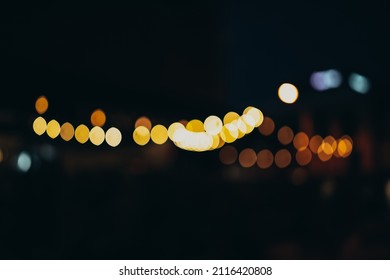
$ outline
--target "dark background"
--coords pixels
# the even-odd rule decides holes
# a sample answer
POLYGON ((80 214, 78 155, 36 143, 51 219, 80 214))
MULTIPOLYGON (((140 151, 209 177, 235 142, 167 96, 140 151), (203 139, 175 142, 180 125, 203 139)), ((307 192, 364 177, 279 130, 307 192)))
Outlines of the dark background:
MULTIPOLYGON (((1 9, 0 145, 5 157, 0 163, 0 259, 322 259, 381 259, 390 257, 389 199, 386 195, 390 166, 388 82, 389 49, 388 32, 388 3, 384 1, 320 1, 315 3, 244 1, 132 1, 121 5, 93 3, 72 5, 64 3, 30 4, 9 4, 1 9), (205 118, 212 113, 221 116, 232 109, 241 113, 248 104, 255 106, 274 119, 277 126, 288 125, 298 132, 308 119, 317 134, 350 134, 354 141, 354 151, 341 167, 336 161, 314 162, 305 168, 306 180, 298 186, 290 181, 297 164, 284 169, 244 169, 237 163, 229 167, 219 163, 218 152, 194 153, 179 150, 173 144, 136 146, 131 137, 136 118, 145 114, 155 123, 169 124, 180 119, 205 118), (93 109, 102 108, 109 116, 105 128, 116 126, 122 130, 123 141, 116 149, 106 146, 80 145, 74 139, 68 143, 58 139, 35 135, 31 128, 35 116, 34 103, 39 95, 45 95, 51 103, 45 119, 56 118, 59 122, 87 123, 93 109), (312 71, 338 69, 345 79, 339 88, 320 93, 311 88, 309 80, 312 71), (295 105, 285 105, 277 98, 277 88, 284 82, 293 82, 300 91, 300 97, 295 105), (352 71, 370 78, 371 90, 363 96, 348 87, 347 79, 352 71), (15 169, 15 161, 21 150, 33 154, 33 166, 26 174, 15 169)), ((266 148, 276 151, 281 148, 275 136, 266 138, 255 132, 233 144, 239 150, 248 147, 258 150, 266 148)))

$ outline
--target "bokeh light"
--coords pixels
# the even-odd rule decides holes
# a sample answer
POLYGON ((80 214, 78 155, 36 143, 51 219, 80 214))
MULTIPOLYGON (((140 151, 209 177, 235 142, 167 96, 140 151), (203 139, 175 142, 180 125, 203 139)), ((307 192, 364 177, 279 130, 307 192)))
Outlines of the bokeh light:
POLYGON ((135 123, 135 128, 139 128, 137 127, 142 126, 146 128, 150 131, 152 127, 152 125, 151 121, 148 117, 144 116, 142 116, 138 118, 135 123))
POLYGON ((281 85, 278 90, 278 95, 281 101, 282 101, 285 103, 290 104, 295 103, 298 98, 298 90, 293 84, 287 83, 285 83, 281 85))
POLYGON ((60 135, 62 139, 66 141, 70 141, 74 136, 74 132, 75 133, 73 125, 68 122, 65 122, 61 127, 60 131, 60 135))
POLYGON ((60 131, 60 127, 59 123, 55 120, 51 120, 47 125, 46 131, 49 137, 53 139, 55 138, 59 135, 60 131))
POLYGON ((344 136, 340 139, 339 139, 337 147, 337 151, 340 156, 344 158, 348 157, 351 153, 353 148, 353 143, 352 139, 348 136, 344 136))
POLYGON ((286 126, 283 126, 283 127, 279 129, 277 136, 280 143, 284 145, 288 145, 289 144, 293 141, 294 135, 293 131, 290 127, 286 126))
POLYGON ((311 162, 312 158, 312 154, 310 150, 310 149, 305 148, 307 149, 299 150, 297 151, 296 156, 296 162, 301 166, 305 166, 309 164, 311 162))
POLYGON ((300 132, 296 134, 293 140, 294 147, 299 151, 303 150, 307 148, 309 144, 309 138, 306 133, 302 132, 300 132))
POLYGON ((263 113, 258 109, 254 107, 250 106, 246 108, 243 113, 244 115, 246 114, 250 116, 254 119, 255 127, 259 127, 262 123, 264 119, 264 117, 263 113))
POLYGON ((265 117, 262 123, 258 128, 259 131, 262 135, 267 136, 271 135, 274 131, 275 127, 275 124, 273 120, 269 117, 265 117))
POLYGON ((99 109, 96 109, 91 115, 90 120, 92 125, 95 126, 103 127, 106 121, 106 115, 103 110, 99 109))
POLYGON ((213 135, 213 136, 218 134, 221 132, 223 124, 220 118, 216 116, 208 116, 204 122, 204 129, 208 134, 213 135))
POLYGON ((238 153, 235 147, 230 145, 228 145, 223 147, 222 147, 219 153, 219 157, 221 162, 226 165, 230 165, 234 163, 237 159, 238 155, 238 153))
POLYGON ((76 128, 75 133, 75 137, 78 142, 82 144, 86 143, 88 141, 89 137, 89 129, 86 125, 82 124, 81 124, 76 128))
POLYGON ((119 145, 122 139, 122 135, 119 129, 118 129, 114 127, 110 127, 106 132, 105 139, 108 145, 112 147, 115 147, 119 145))
POLYGON ((309 144, 309 147, 312 152, 312 153, 317 154, 318 150, 318 149, 322 143, 323 142, 323 138, 319 135, 313 135, 315 136, 311 137, 309 144))
POLYGON ((197 119, 196 119, 189 121, 186 126, 186 129, 193 132, 203 132, 204 130, 204 126, 203 122, 197 119))
POLYGON ((89 138, 92 143, 97 146, 101 145, 104 142, 105 138, 105 133, 103 129, 99 126, 96 126, 92 128, 89 133, 89 138))
POLYGON ((352 73, 350 76, 348 81, 351 88, 355 91, 362 94, 366 94, 370 89, 370 83, 368 79, 362 75, 356 73, 352 73))
POLYGON ((288 150, 284 149, 280 149, 275 155, 275 162, 276 166, 280 168, 284 168, 290 165, 291 161, 291 154, 288 150))
POLYGON ((231 123, 228 123, 222 127, 222 131, 220 132, 220 136, 223 140, 223 141, 227 143, 231 143, 235 141, 238 137, 238 127, 231 123))
POLYGON ((36 118, 33 123, 33 128, 34 132, 38 135, 40 135, 44 134, 47 128, 47 124, 45 119, 42 117, 40 116, 36 118))
POLYGON ((335 151, 337 147, 337 142, 333 136, 328 136, 326 137, 325 137, 322 144, 323 146, 323 151, 328 154, 333 154, 335 151), (330 145, 325 145, 328 144, 330 145))
POLYGON ((32 160, 30 155, 26 152, 21 152, 18 157, 17 160, 17 167, 20 171, 24 172, 28 172, 31 167, 32 163, 32 160))
POLYGON ((324 162, 325 162, 331 159, 333 154, 333 150, 331 144, 330 144, 326 142, 322 142, 322 144, 318 147, 317 154, 320 160, 324 162))
POLYGON ((238 113, 234 112, 229 112, 227 113, 226 113, 223 119, 223 122, 225 125, 234 121, 235 120, 236 120, 240 117, 238 113))
POLYGON ((165 126, 159 124, 155 126, 154 126, 151 131, 151 138, 154 143, 159 145, 163 144, 167 141, 168 137, 168 132, 165 126))
POLYGON ((133 133, 133 139, 135 143, 141 146, 143 146, 147 144, 149 142, 150 138, 150 132, 148 128, 144 126, 137 126, 133 133))
POLYGON ((185 128, 183 124, 179 122, 174 122, 176 123, 172 123, 168 128, 168 135, 169 139, 173 141, 173 136, 175 132, 178 128, 182 129, 186 129, 185 128))
POLYGON ((318 91, 322 91, 330 89, 339 87, 341 85, 342 81, 342 77, 339 71, 333 69, 329 69, 331 70, 314 72, 311 76, 310 78, 310 82, 313 88, 318 91))
POLYGON ((260 151, 257 156, 257 165, 262 169, 266 169, 272 166, 274 159, 273 155, 271 151, 267 149, 263 149, 265 150, 260 151))
POLYGON ((257 160, 257 156, 256 152, 253 149, 247 148, 243 150, 242 150, 239 155, 239 162, 242 167, 247 168, 251 167, 255 164, 257 160))
POLYGON ((47 98, 45 96, 41 96, 36 100, 35 104, 35 108, 38 113, 39 114, 43 114, 47 111, 49 104, 47 98))

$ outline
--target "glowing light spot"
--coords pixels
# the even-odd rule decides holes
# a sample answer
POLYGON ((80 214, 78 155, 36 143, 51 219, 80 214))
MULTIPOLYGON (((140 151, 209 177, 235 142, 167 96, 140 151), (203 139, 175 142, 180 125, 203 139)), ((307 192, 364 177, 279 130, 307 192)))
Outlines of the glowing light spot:
POLYGON ((271 135, 274 131, 275 127, 275 123, 274 122, 271 118, 267 117, 265 117, 262 123, 258 128, 259 131, 262 135, 267 136, 271 135))
POLYGON ((99 109, 96 109, 91 115, 90 119, 91 123, 93 126, 97 126, 101 127, 104 126, 104 125, 106 121, 106 115, 103 110, 99 109))
POLYGON ((329 143, 325 142, 323 142, 319 147, 317 153, 318 156, 321 161, 325 162, 331 159, 333 154, 333 150, 331 145, 329 143))
POLYGON ((157 125, 153 127, 151 131, 151 138, 153 142, 160 145, 165 143, 167 141, 168 137, 168 132, 165 126, 161 125, 157 125))
POLYGON ((89 133, 89 138, 92 143, 97 146, 101 145, 104 142, 105 138, 105 133, 103 129, 99 126, 96 126, 92 128, 89 133))
POLYGON ((176 123, 173 123, 169 126, 168 131, 168 135, 169 139, 173 141, 173 136, 175 132, 178 128, 183 129, 185 129, 184 125, 179 122, 174 122, 176 123))
POLYGON ((315 72, 311 75, 310 80, 310 82, 313 88, 318 91, 322 91, 327 90, 332 88, 336 88, 340 86, 342 82, 342 77, 339 71, 333 69, 329 69, 331 70, 315 72))
POLYGON ((236 120, 241 116, 235 112, 229 112, 226 114, 225 115, 223 119, 223 122, 225 125, 234 121, 235 120, 236 120))
POLYGON ((238 154, 236 148, 232 146, 228 145, 230 146, 225 146, 222 148, 221 149, 219 153, 219 157, 221 162, 226 165, 230 165, 234 163, 237 159, 238 154))
POLYGON ((82 144, 86 143, 88 141, 89 137, 89 130, 87 126, 83 124, 82 124, 78 126, 75 131, 75 137, 78 142, 82 144))
POLYGON ((247 126, 241 117, 238 119, 233 121, 232 124, 236 126, 238 129, 238 139, 242 138, 247 132, 247 126))
POLYGON ((143 117, 139 117, 136 121, 135 124, 135 128, 140 127, 138 126, 143 126, 147 128, 150 131, 152 127, 152 124, 149 118, 145 116, 141 116, 143 117))
POLYGON ((348 136, 343 136, 338 142, 338 144, 337 151, 340 156, 344 158, 348 157, 351 153, 353 148, 352 139, 348 136))
POLYGON ((277 152, 275 156, 275 163, 277 167, 282 168, 286 168, 289 164, 290 166, 291 160, 291 155, 289 151, 285 149, 282 149, 277 152))
POLYGON ((110 147, 115 147, 119 145, 122 139, 122 135, 119 129, 115 128, 116 127, 112 127, 108 129, 105 136, 105 139, 108 145, 112 146, 110 147))
POLYGON ((254 129, 255 125, 255 121, 252 116, 248 115, 249 114, 245 114, 240 117, 240 120, 242 120, 246 127, 246 132, 244 133, 248 134, 251 133, 254 129))
POLYGON ((60 131, 60 127, 59 123, 55 120, 51 120, 47 125, 46 131, 49 137, 53 139, 55 138, 59 135, 60 131))
POLYGON ((184 127, 188 124, 188 120, 184 119, 180 120, 179 123, 181 123, 184 127))
POLYGON ((17 160, 17 166, 20 171, 25 172, 29 171, 29 170, 31 167, 32 162, 31 157, 28 153, 24 152, 21 152, 18 157, 17 160))
POLYGON ((337 147, 337 142, 334 137, 330 136, 328 136, 324 138, 322 145, 324 145, 322 148, 323 151, 327 154, 333 154, 335 151, 337 147), (329 144, 330 145, 325 145, 327 144, 329 144))
POLYGON ((272 166, 274 158, 272 153, 270 150, 266 149, 261 151, 260 151, 257 156, 257 165, 262 169, 266 169, 272 166))
POLYGON ((204 130, 209 134, 214 136, 220 133, 222 129, 223 124, 220 118, 216 116, 209 116, 204 122, 204 130))
POLYGON ((309 147, 312 152, 312 153, 317 154, 318 149, 322 143, 323 142, 323 138, 321 136, 317 135, 313 136, 310 140, 309 147))
POLYGON ((298 98, 298 89, 293 85, 289 83, 285 83, 281 85, 278 90, 278 95, 281 101, 285 102, 284 103, 290 104, 295 103, 298 98))
POLYGON ((350 76, 348 81, 351 88, 355 91, 362 94, 366 94, 370 89, 370 84, 369 80, 365 77, 361 75, 356 73, 352 73, 350 76))
POLYGON ((231 143, 235 141, 238 137, 238 129, 234 124, 230 123, 228 123, 222 127, 222 132, 221 130, 220 136, 223 140, 223 141, 227 143, 231 143))
POLYGON ((34 132, 38 135, 42 135, 46 131, 47 127, 47 124, 45 119, 40 116, 35 119, 33 123, 33 128, 34 132))
POLYGON ((45 96, 41 96, 36 100, 35 104, 35 108, 36 110, 39 114, 43 114, 47 111, 49 104, 47 98, 45 96))
POLYGON ((308 165, 311 162, 312 158, 312 154, 310 150, 308 149, 304 149, 302 150, 298 150, 296 154, 296 161, 300 166, 304 166, 308 165))
POLYGON ((219 139, 219 143, 217 147, 217 149, 218 149, 222 148, 225 144, 225 142, 218 134, 219 139))
POLYGON ((195 132, 203 132, 204 130, 204 125, 202 121, 195 119, 187 123, 186 128, 187 129, 190 131, 195 132))
POLYGON ((245 114, 249 115, 254 119, 255 125, 253 126, 258 127, 262 124, 262 123, 264 119, 264 116, 262 112, 258 109, 250 106, 246 108, 243 113, 245 116, 245 114))
POLYGON ((305 132, 300 132, 296 134, 293 140, 294 147, 299 151, 304 150, 308 147, 309 143, 309 139, 305 132))
POLYGON ((239 162, 241 166, 245 168, 249 168, 253 166, 256 162, 257 160, 257 156, 256 152, 253 149, 247 148, 243 150, 242 150, 239 155, 239 162))
POLYGON ((147 127, 143 126, 139 126, 134 130, 133 135, 133 139, 137 145, 143 146, 147 144, 149 142, 150 138, 150 132, 147 127))
POLYGON ((75 133, 73 125, 68 122, 65 122, 61 127, 60 131, 60 135, 62 139, 66 141, 70 141, 74 136, 74 132, 75 133))
POLYGON ((293 140, 294 136, 294 134, 291 128, 287 126, 282 126, 284 127, 280 128, 277 135, 278 139, 281 144, 286 145, 290 144, 293 140))
POLYGON ((213 142, 210 149, 211 150, 217 149, 220 143, 220 139, 221 140, 219 136, 220 135, 214 135, 212 136, 213 142))

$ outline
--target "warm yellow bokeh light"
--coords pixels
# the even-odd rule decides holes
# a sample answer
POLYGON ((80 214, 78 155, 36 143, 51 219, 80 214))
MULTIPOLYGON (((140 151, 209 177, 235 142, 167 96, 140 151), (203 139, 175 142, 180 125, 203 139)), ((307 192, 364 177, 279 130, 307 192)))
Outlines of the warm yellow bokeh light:
POLYGON ((152 124, 149 118, 145 116, 142 116, 138 118, 135 123, 135 128, 140 127, 138 126, 143 126, 147 128, 150 131, 152 127, 152 124))
POLYGON ((186 129, 193 132, 204 132, 204 125, 202 121, 195 119, 190 121, 189 121, 186 126, 186 129))
POLYGON ((104 125, 106 121, 106 115, 103 110, 99 109, 96 109, 91 115, 90 119, 91 123, 93 126, 97 126, 101 127, 104 126, 104 125))
POLYGON ((333 150, 331 145, 330 144, 326 142, 322 142, 322 143, 319 147, 317 151, 317 154, 318 156, 321 161, 325 162, 331 159, 333 154, 333 150))
POLYGON ((236 149, 235 147, 228 145, 230 146, 226 146, 222 147, 219 153, 219 157, 221 162, 226 165, 229 165, 234 163, 237 159, 238 154, 236 149))
POLYGON ((40 135, 44 134, 47 128, 47 124, 45 119, 44 118, 40 116, 35 119, 33 123, 33 128, 34 132, 38 135, 40 135))
POLYGON ((278 95, 281 101, 285 102, 284 103, 290 104, 295 103, 298 98, 298 89, 293 85, 289 83, 285 83, 281 85, 278 90, 278 95))
POLYGON ((122 139, 122 135, 119 129, 118 129, 114 127, 110 127, 106 132, 105 139, 108 145, 112 147, 115 147, 119 145, 122 139))
POLYGON ((323 141, 323 139, 320 135, 316 135, 311 138, 309 143, 309 147, 312 152, 312 153, 317 154, 318 150, 318 149, 321 145, 323 141))
POLYGON ((246 114, 251 116, 254 119, 255 125, 253 126, 258 127, 262 124, 262 123, 264 119, 264 116, 262 112, 258 109, 254 107, 249 107, 244 110, 244 115, 246 114))
POLYGON ((284 145, 287 145, 291 143, 294 137, 294 135, 293 131, 290 127, 286 126, 283 126, 283 127, 279 129, 277 136, 280 143, 284 145))
POLYGON ((134 130, 133 135, 133 139, 137 145, 143 146, 147 144, 149 142, 150 138, 150 131, 144 126, 139 126, 134 130))
POLYGON ((173 136, 176 130, 180 128, 181 129, 185 129, 185 128, 183 124, 179 122, 174 122, 176 123, 173 123, 169 126, 168 131, 168 135, 169 139, 173 141, 173 136))
POLYGON ((266 169, 272 166, 274 159, 273 155, 271 151, 267 149, 263 149, 265 150, 260 151, 257 156, 257 165, 262 169, 266 169))
POLYGON ((60 135, 62 139, 66 141, 70 141, 74 136, 74 132, 75 133, 73 125, 68 122, 65 122, 61 127, 60 131, 60 135))
POLYGON ((213 150, 218 148, 221 140, 219 136, 220 135, 213 135, 212 138, 213 138, 213 142, 211 146, 210 150, 213 150))
POLYGON ((223 119, 223 122, 225 125, 234 121, 235 120, 236 120, 240 117, 238 113, 234 112, 229 112, 227 113, 226 113, 223 119))
POLYGON ((223 124, 220 118, 216 116, 209 116, 204 122, 204 129, 208 134, 213 135, 213 136, 218 134, 221 132, 223 124))
POLYGON ((245 168, 249 168, 256 164, 257 159, 257 155, 256 153, 253 149, 247 148, 243 150, 242 150, 239 155, 239 162, 241 166, 245 168))
POLYGON ((336 151, 337 147, 337 142, 333 136, 328 136, 324 138, 323 142, 326 143, 327 143, 331 146, 332 152, 333 154, 336 151))
POLYGON ((60 131, 60 124, 55 120, 51 120, 47 125, 46 131, 49 137, 54 139, 55 138, 59 135, 60 131))
POLYGON ((293 140, 294 147, 299 151, 304 150, 308 147, 309 143, 309 138, 306 133, 302 132, 300 132, 296 134, 293 140))
POLYGON ((75 137, 78 142, 82 144, 86 143, 88 141, 89 137, 89 129, 86 125, 82 124, 78 126, 75 131, 75 137))
POLYGON ((271 135, 274 131, 275 127, 275 124, 273 120, 269 117, 265 117, 262 123, 258 128, 259 131, 262 135, 267 136, 271 135))
POLYGON ((228 123, 222 127, 222 130, 219 135, 223 140, 223 141, 227 143, 231 143, 235 141, 237 139, 238 135, 238 128, 234 125, 232 123, 228 123))
POLYGON ((165 143, 167 141, 168 137, 168 132, 165 126, 161 125, 157 125, 153 127, 151 131, 151 138, 153 142, 160 145, 165 143))
POLYGON ((285 149, 281 149, 283 150, 279 150, 275 155, 275 162, 276 166, 280 168, 284 168, 288 166, 291 162, 291 155, 289 151, 285 149))
POLYGON ((306 148, 302 150, 298 150, 296 154, 296 161, 299 165, 304 166, 310 163, 312 159, 312 154, 310 150, 311 149, 306 148))
POLYGON ((89 138, 92 143, 97 146, 101 145, 104 142, 105 138, 105 133, 103 129, 99 126, 96 126, 92 128, 89 133, 89 138))
POLYGON ((35 108, 36 110, 39 114, 43 114, 47 111, 49 104, 47 98, 45 96, 41 96, 36 100, 35 104, 35 108))
POLYGON ((345 137, 345 136, 341 138, 338 143, 337 151, 340 156, 344 158, 348 157, 351 153, 353 148, 352 140, 350 140, 350 137, 345 137))

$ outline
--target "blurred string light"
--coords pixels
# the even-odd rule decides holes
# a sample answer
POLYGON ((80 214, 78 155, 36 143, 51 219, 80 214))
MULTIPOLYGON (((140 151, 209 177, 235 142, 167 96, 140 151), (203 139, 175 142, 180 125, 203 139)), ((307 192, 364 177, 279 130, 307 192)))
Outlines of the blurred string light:
POLYGON ((270 117, 265 117, 262 124, 257 128, 262 135, 267 136, 271 135, 274 131, 275 127, 275 123, 274 122, 270 117))
POLYGON ((275 155, 275 163, 277 167, 281 168, 285 168, 290 165, 292 157, 291 158, 291 153, 286 149, 280 149, 275 155))
POLYGON ((242 167, 247 168, 251 167, 256 164, 257 160, 257 156, 256 152, 253 149, 247 148, 243 150, 242 150, 239 155, 239 162, 242 167))
POLYGON ((103 127, 106 121, 106 115, 103 110, 99 109, 96 109, 91 115, 90 120, 92 125, 94 126, 103 127))
POLYGON ((149 118, 145 116, 142 116, 138 118, 135 123, 135 128, 142 126, 146 128, 150 131, 152 127, 152 124, 149 118))
POLYGON ((316 135, 312 137, 311 138, 309 143, 309 147, 311 151, 315 154, 317 154, 318 149, 322 143, 323 142, 323 138, 319 135, 316 135))
POLYGON ((41 135, 45 133, 47 128, 47 124, 45 119, 42 117, 40 116, 36 118, 33 123, 33 128, 34 132, 38 135, 41 135))
POLYGON ((168 137, 168 132, 165 126, 161 125, 157 125, 153 127, 151 131, 151 138, 154 143, 159 145, 163 144, 167 141, 168 137))
POLYGON ((311 150, 306 148, 302 150, 298 150, 296 154, 296 162, 301 166, 305 166, 309 164, 311 162, 312 158, 312 152, 310 151, 311 150))
POLYGON ((73 125, 68 122, 64 122, 66 123, 62 124, 60 131, 60 135, 63 140, 66 141, 70 141, 74 136, 75 131, 73 125))
POLYGON ((47 98, 44 96, 39 96, 35 103, 35 108, 38 113, 38 114, 42 115, 43 114, 47 111, 49 104, 47 98))
POLYGON ((112 127, 108 129, 105 136, 105 139, 108 145, 112 147, 115 147, 119 145, 122 139, 122 135, 120 131, 120 130, 115 127, 112 127))
POLYGON ((60 133, 60 124, 55 120, 51 120, 47 125, 46 131, 49 137, 53 139, 57 137, 60 133))
POLYGON ((296 134, 293 140, 293 144, 295 148, 299 151, 304 150, 308 147, 309 143, 309 138, 306 133, 302 132, 300 132, 296 134))
POLYGON ((340 86, 342 82, 342 76, 339 71, 338 71, 334 69, 330 69, 330 70, 314 72, 311 76, 310 78, 310 82, 313 88, 318 91, 324 91, 329 89, 336 88, 340 86))
POLYGON ((19 170, 23 172, 28 172, 31 167, 32 163, 32 161, 31 157, 28 153, 23 151, 18 155, 17 162, 16 161, 17 165, 18 170, 19 170))
POLYGON ((75 137, 78 142, 82 144, 86 143, 88 141, 89 137, 89 130, 87 126, 83 124, 81 124, 76 128, 75 133, 75 137))
POLYGON ((101 145, 104 142, 105 138, 105 133, 103 129, 99 126, 94 126, 89 132, 89 138, 91 142, 92 143, 97 146, 101 145))
POLYGON ((370 83, 368 79, 364 76, 356 73, 352 73, 349 77, 348 82, 349 82, 349 86, 355 91, 361 94, 366 94, 370 89, 370 83))
POLYGON ((262 169, 266 169, 272 166, 274 159, 273 155, 271 151, 267 149, 263 149, 265 150, 260 151, 257 156, 257 163, 258 167, 262 169))
POLYGON ((285 103, 290 104, 291 104, 295 103, 298 98, 298 89, 292 84, 288 83, 284 83, 279 87, 278 92, 279 99, 285 103))
POLYGON ((278 130, 278 134, 277 135, 278 139, 281 144, 286 145, 290 144, 293 140, 294 136, 293 130, 289 127, 287 126, 283 126, 278 130))

